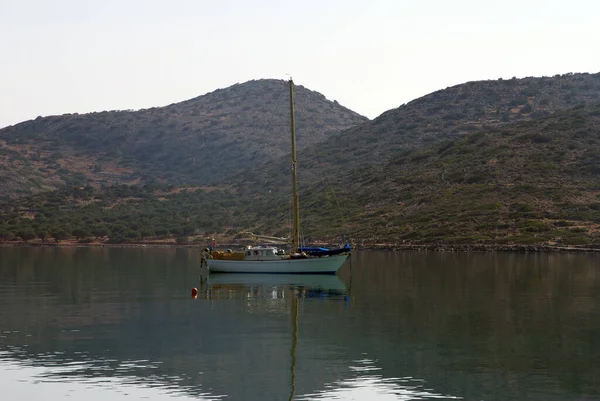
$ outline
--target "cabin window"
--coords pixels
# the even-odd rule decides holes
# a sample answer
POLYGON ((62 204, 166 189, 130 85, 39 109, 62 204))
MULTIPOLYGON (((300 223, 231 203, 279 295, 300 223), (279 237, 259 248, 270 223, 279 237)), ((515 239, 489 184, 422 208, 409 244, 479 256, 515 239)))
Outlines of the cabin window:
POLYGON ((255 250, 254 253, 254 255, 258 255, 259 254, 258 251, 255 250))
POLYGON ((248 256, 252 255, 251 254, 251 251, 247 251, 246 254, 248 256))

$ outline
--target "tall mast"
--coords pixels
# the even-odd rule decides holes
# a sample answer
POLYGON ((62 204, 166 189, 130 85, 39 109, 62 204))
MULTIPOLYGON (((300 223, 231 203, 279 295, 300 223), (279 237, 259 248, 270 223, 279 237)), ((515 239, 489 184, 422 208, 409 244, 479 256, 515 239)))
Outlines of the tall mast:
POLYGON ((293 91, 294 84, 293 83, 292 78, 289 79, 290 101, 291 132, 292 170, 293 214, 293 236, 292 251, 297 252, 300 243, 299 222, 299 204, 297 186, 296 163, 296 151, 295 128, 294 108, 293 91))

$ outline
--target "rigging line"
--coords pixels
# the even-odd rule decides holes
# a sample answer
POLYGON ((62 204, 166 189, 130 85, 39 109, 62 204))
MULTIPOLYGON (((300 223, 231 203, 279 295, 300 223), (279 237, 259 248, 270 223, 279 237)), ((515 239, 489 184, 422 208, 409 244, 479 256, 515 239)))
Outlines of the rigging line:
MULTIPOLYGON (((336 214, 336 221, 340 222, 338 225, 338 233, 341 238, 345 240, 342 230, 346 222, 346 218, 344 214, 341 209, 341 205, 336 194, 336 191, 332 190, 324 191, 332 196, 335 204, 336 214)), ((325 188, 332 188, 333 186, 326 173, 321 175, 321 182, 323 182, 325 188)), ((322 153, 318 145, 314 153, 318 159, 322 159, 322 153)), ((348 196, 346 189, 342 186, 341 190, 348 196)))
MULTIPOLYGON (((341 206, 341 205, 335 191, 329 191, 332 195, 336 206, 337 214, 338 216, 337 221, 339 221, 338 233, 343 241, 346 241, 345 235, 343 231, 342 231, 346 221, 346 217, 342 211, 341 206)), ((324 181, 326 181, 326 186, 330 187, 331 188, 332 186, 330 181, 328 181, 327 177, 324 177, 324 181)))

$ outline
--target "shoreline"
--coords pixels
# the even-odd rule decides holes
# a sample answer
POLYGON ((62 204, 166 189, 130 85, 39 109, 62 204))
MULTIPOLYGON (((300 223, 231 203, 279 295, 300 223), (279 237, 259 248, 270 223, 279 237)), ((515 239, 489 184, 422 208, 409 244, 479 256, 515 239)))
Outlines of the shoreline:
POLYGON ((388 245, 378 244, 374 246, 364 246, 358 249, 369 250, 388 251, 392 252, 401 251, 421 251, 444 252, 541 252, 564 253, 591 253, 600 252, 600 246, 596 247, 572 246, 545 245, 503 244, 414 244, 388 245))
MULTIPOLYGON (((390 252, 409 251, 424 252, 422 251, 437 252, 527 252, 576 253, 593 253, 600 252, 600 245, 588 247, 582 246, 565 246, 553 245, 497 244, 391 244, 379 243, 377 244, 365 244, 353 247, 352 251, 386 251, 390 252)), ((123 243, 119 244, 99 243, 78 243, 74 242, 64 243, 43 243, 5 242, 0 244, 0 248, 22 247, 43 248, 193 248, 204 249, 206 245, 193 244, 159 243, 123 243)), ((244 246, 240 244, 222 244, 216 248, 238 248, 244 246)))

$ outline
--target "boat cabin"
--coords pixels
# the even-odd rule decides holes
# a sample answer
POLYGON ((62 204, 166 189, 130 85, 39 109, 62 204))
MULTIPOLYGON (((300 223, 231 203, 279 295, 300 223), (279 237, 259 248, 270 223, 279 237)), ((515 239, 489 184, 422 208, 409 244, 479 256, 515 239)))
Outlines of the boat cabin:
POLYGON ((244 260, 256 260, 260 261, 269 260, 279 260, 283 259, 286 255, 280 250, 276 247, 260 246, 262 247, 252 247, 245 250, 244 256, 244 260))

